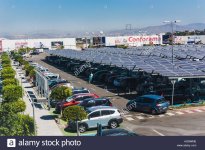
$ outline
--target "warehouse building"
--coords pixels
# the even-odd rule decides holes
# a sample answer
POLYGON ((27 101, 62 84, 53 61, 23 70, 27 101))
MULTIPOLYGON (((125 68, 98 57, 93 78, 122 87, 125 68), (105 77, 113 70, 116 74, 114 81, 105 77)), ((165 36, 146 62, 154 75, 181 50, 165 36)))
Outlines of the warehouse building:
POLYGON ((24 39, 14 40, 4 39, 0 39, 0 52, 5 51, 9 51, 21 48, 25 48, 29 47, 31 48, 35 48, 40 49, 38 48, 45 49, 52 49, 50 50, 59 49, 76 49, 76 39, 74 38, 57 38, 53 39, 24 39))

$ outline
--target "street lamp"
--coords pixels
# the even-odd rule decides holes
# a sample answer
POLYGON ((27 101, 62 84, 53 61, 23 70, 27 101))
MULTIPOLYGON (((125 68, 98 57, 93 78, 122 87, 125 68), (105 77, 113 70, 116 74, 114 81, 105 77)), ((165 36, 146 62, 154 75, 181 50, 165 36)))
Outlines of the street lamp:
POLYGON ((172 29, 172 43, 171 41, 172 45, 171 43, 172 47, 172 64, 174 64, 174 50, 173 46, 174 42, 173 43, 174 39, 174 32, 173 34, 174 31, 173 26, 174 28, 174 24, 181 22, 180 20, 176 20, 174 21, 163 21, 163 23, 170 24, 172 29))

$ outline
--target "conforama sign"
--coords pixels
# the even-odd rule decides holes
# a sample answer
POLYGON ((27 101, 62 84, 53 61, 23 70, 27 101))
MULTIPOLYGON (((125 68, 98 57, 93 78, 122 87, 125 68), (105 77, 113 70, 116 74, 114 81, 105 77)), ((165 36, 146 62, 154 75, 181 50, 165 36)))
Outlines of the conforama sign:
POLYGON ((149 36, 128 36, 112 37, 106 37, 106 41, 105 45, 108 46, 124 45, 135 46, 142 46, 144 44, 161 44, 161 36, 157 35, 153 35, 149 36))

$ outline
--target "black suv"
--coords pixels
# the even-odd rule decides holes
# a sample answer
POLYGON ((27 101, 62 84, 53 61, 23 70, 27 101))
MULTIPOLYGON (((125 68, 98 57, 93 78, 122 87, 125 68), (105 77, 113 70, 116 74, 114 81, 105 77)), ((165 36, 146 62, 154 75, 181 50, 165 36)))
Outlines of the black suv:
POLYGON ((89 98, 87 99, 86 99, 79 104, 77 105, 84 107, 85 109, 90 107, 99 106, 112 106, 112 104, 108 98, 89 98))

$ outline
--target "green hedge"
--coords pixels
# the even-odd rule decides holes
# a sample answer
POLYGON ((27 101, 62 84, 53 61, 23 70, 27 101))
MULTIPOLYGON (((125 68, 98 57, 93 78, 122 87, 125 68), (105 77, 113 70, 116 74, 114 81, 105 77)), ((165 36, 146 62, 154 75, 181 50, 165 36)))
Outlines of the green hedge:
POLYGON ((8 85, 4 87, 3 88, 2 93, 4 101, 7 102, 12 102, 17 101, 20 97, 21 99, 23 95, 22 91, 22 87, 20 86, 12 85, 8 85))

